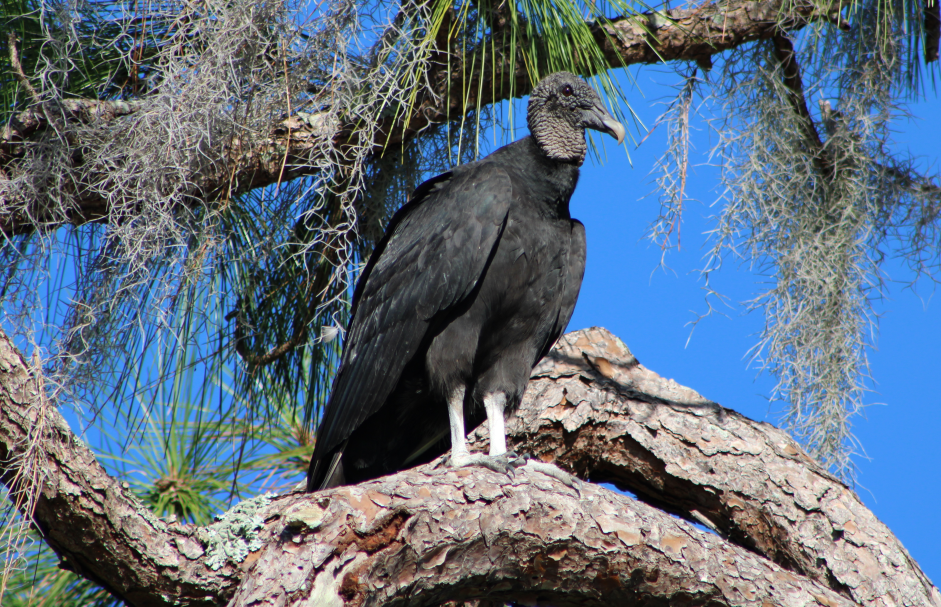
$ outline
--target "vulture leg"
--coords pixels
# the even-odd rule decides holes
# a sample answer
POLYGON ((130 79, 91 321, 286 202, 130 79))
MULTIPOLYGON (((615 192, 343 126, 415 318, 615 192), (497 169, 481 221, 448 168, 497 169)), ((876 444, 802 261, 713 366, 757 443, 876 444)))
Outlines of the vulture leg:
POLYGON ((488 423, 490 439, 489 455, 492 457, 504 455, 507 451, 506 446, 505 423, 504 412, 506 400, 506 395, 502 392, 485 395, 484 402, 488 423))
POLYGON ((556 479, 578 492, 579 479, 552 464, 546 463, 529 457, 521 458, 506 449, 505 412, 506 395, 502 392, 492 393, 485 396, 484 404, 488 420, 490 439, 489 455, 470 453, 467 446, 464 422, 464 401, 465 389, 462 387, 455 390, 449 400, 448 405, 452 451, 450 463, 455 467, 480 466, 514 477, 514 469, 524 464, 529 468, 556 479))
POLYGON ((464 421, 464 403, 465 387, 460 387, 453 392, 449 400, 448 405, 450 433, 452 450, 451 459, 456 465, 462 465, 457 462, 469 456, 466 440, 464 421))
MULTIPOLYGON (((514 465, 518 457, 513 453, 507 453, 506 446, 505 417, 505 409, 506 397, 504 393, 500 392, 485 396, 484 402, 487 415, 490 438, 490 450, 489 454, 491 458, 501 457, 502 460, 507 460, 510 465, 514 465)), ((525 459, 525 466, 558 480, 578 492, 578 479, 553 464, 547 463, 531 458, 527 455, 525 459)))
POLYGON ((464 423, 464 388, 459 388, 453 392, 448 404, 452 450, 451 455, 451 464, 456 467, 481 466, 512 477, 514 468, 518 465, 515 455, 508 457, 506 453, 503 411, 506 398, 504 394, 488 395, 484 400, 491 437, 490 455, 476 454, 470 453, 467 447, 464 423))

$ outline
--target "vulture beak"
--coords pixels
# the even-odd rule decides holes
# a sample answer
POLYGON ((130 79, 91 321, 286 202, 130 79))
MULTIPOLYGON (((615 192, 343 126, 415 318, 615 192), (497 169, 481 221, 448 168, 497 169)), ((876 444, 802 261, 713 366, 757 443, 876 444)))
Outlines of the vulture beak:
POLYGON ((625 135, 625 127, 620 123, 609 113, 600 100, 593 104, 591 108, 583 111, 583 119, 582 123, 585 128, 590 128, 608 134, 617 139, 619 145, 623 142, 625 135))

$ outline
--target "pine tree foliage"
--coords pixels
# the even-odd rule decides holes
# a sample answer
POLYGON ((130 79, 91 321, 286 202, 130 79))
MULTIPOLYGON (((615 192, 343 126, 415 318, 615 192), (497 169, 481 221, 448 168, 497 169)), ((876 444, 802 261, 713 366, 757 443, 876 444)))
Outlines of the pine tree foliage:
MULTIPOLYGON (((6 127, 28 128, 27 117, 51 125, 31 144, 4 151, 0 188, 2 328, 31 354, 53 390, 50 405, 67 407, 101 451, 126 454, 109 462, 159 515, 203 523, 228 500, 287 487, 301 477, 338 358, 354 280, 389 217, 423 178, 479 156, 503 138, 514 117, 487 100, 516 97, 526 85, 511 76, 525 65, 530 83, 559 68, 594 76, 618 112, 629 112, 591 25, 652 9, 643 4, 557 0, 469 1, 237 0, 170 1, 4 0, 0 82, 6 127), (237 165, 277 166, 276 182, 260 188, 237 165), (272 137, 273 124, 291 141, 303 137, 308 153, 299 157, 272 137), (424 122, 402 118, 423 114, 430 98, 453 100, 424 122)), ((691 113, 702 98, 727 119, 711 123, 720 135, 719 158, 726 192, 704 278, 737 254, 774 278, 771 287, 748 304, 767 319, 754 356, 779 380, 776 396, 786 403, 785 422, 811 452, 843 476, 852 475, 852 415, 865 404, 868 351, 875 328, 871 301, 880 294, 882 261, 899 254, 920 274, 938 274, 940 189, 913 159, 898 157, 891 144, 891 121, 903 111, 899 100, 922 86, 921 52, 931 48, 933 25, 910 0, 859 0, 845 7, 821 7, 837 18, 788 34, 793 5, 779 14, 781 33, 773 40, 745 44, 718 58, 716 66, 678 67, 689 76, 666 115, 670 145, 661 165, 662 215, 652 223, 652 236, 670 245, 683 217, 691 113)), ((77 577, 52 573, 50 553, 32 549, 26 529, 11 509, 3 520, 9 550, 5 580, 17 604, 35 604, 28 579, 41 580, 50 593, 106 601, 77 577)))

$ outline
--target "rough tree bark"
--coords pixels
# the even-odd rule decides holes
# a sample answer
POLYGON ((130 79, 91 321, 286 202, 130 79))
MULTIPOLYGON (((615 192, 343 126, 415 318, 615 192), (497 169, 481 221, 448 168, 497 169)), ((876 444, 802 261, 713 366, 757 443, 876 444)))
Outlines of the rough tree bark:
MULTIPOLYGON (((783 29, 793 32, 816 20, 826 20, 842 28, 848 27, 839 15, 840 5, 823 2, 772 0, 724 0, 701 5, 620 18, 604 25, 595 24, 591 27, 611 67, 676 60, 708 63, 712 55, 754 40, 774 38, 783 29), (779 22, 784 13, 790 16, 786 23, 779 22)), ((267 138, 249 143, 235 137, 209 154, 186 182, 193 184, 192 201, 212 202, 312 172, 312 154, 317 152, 324 127, 315 115, 302 120, 295 116, 272 126, 267 138)), ((531 90, 526 62, 517 60, 513 71, 508 50, 499 44, 486 44, 487 57, 451 57, 450 71, 436 69, 434 90, 421 91, 410 113, 385 122, 373 141, 375 152, 400 145, 429 125, 458 117, 477 107, 479 92, 485 105, 504 100, 510 91, 521 97, 531 90), (465 69, 465 64, 486 66, 483 72, 465 69)), ((16 116, 0 133, 0 232, 7 235, 31 231, 56 219, 38 207, 30 220, 13 210, 21 207, 22 201, 9 200, 2 182, 23 177, 16 161, 23 156, 25 147, 39 142, 50 125, 50 115, 61 121, 109 121, 147 109, 146 99, 134 103, 73 100, 54 107, 36 106, 16 116)), ((108 201, 78 191, 70 219, 75 225, 108 217, 108 201)), ((339 149, 357 132, 353 125, 339 125, 332 145, 339 149)))
MULTIPOLYGON (((43 428, 38 452, 44 469, 33 521, 68 567, 104 585, 131 605, 438 605, 451 601, 482 600, 561 605, 649 604, 654 605, 941 605, 941 596, 889 530, 864 507, 854 493, 811 461, 787 435, 767 424, 754 422, 642 367, 618 340, 600 328, 568 334, 536 370, 518 414, 507 425, 517 449, 560 464, 585 479, 611 482, 636 492, 645 503, 586 482, 576 490, 525 467, 512 478, 481 469, 450 470, 438 462, 365 484, 307 495, 298 493, 252 500, 207 529, 167 523, 150 515, 118 480, 109 476, 52 407, 44 405, 41 381, 5 336, 0 338, 0 477, 14 498, 29 489, 16 481, 32 428, 43 428), (710 525, 719 535, 704 532, 662 510, 710 525)), ((486 442, 484 428, 475 433, 477 448, 486 442)))

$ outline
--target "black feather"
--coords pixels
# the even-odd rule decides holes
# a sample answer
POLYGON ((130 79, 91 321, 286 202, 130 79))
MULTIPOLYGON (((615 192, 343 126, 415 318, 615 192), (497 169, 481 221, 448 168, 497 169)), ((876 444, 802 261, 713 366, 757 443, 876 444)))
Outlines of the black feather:
MULTIPOLYGON (((465 387, 467 425, 483 420, 480 403, 486 393, 505 392, 508 407, 518 406, 532 369, 560 336, 572 315, 584 272, 585 238, 583 225, 570 218, 568 204, 578 179, 581 157, 560 160, 533 137, 525 137, 476 162, 464 165, 422 184, 393 218, 366 266, 356 288, 343 359, 320 427, 308 477, 308 490, 366 480, 432 459, 449 448, 447 400, 457 387, 465 387)), ((566 119, 561 128, 576 128, 584 144, 584 125, 571 127, 571 114, 549 111, 545 120, 566 119)), ((563 74, 561 82, 579 83, 593 95, 590 106, 597 116, 600 103, 591 88, 571 74, 563 74)))

